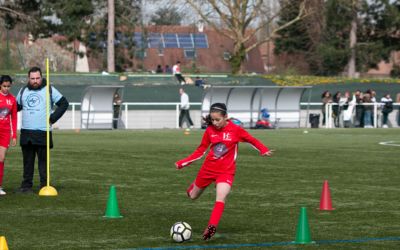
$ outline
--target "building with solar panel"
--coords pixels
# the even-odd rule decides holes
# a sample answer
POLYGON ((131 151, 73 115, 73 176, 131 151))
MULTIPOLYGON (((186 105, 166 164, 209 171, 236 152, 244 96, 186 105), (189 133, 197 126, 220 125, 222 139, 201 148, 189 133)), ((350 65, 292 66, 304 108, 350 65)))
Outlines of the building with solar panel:
MULTIPOLYGON (((164 68, 168 65, 170 68, 177 60, 181 61, 182 67, 184 72, 191 71, 221 73, 226 73, 231 71, 229 60, 231 51, 233 50, 233 42, 228 38, 211 29, 206 27, 200 32, 197 26, 149 26, 141 28, 139 26, 133 33, 121 32, 116 32, 115 45, 128 49, 133 49, 135 55, 130 59, 131 63, 126 67, 126 71, 154 71, 159 64, 164 68)), ((260 50, 254 49, 246 55, 246 60, 244 64, 245 71, 249 72, 264 73, 264 64, 260 50)), ((100 70, 99 60, 95 58, 90 58, 89 63, 90 71, 96 71, 100 70)), ((94 38, 90 40, 98 46, 106 46, 106 41, 98 38, 95 33, 90 35, 94 38)))

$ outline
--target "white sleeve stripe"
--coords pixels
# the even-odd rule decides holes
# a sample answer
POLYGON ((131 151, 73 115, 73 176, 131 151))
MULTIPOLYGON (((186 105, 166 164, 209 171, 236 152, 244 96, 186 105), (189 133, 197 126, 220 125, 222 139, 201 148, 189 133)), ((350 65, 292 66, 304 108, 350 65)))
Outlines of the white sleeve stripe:
POLYGON ((205 151, 202 155, 197 158, 194 159, 186 162, 182 163, 182 166, 186 166, 193 162, 198 160, 203 157, 203 156, 205 153, 205 151))

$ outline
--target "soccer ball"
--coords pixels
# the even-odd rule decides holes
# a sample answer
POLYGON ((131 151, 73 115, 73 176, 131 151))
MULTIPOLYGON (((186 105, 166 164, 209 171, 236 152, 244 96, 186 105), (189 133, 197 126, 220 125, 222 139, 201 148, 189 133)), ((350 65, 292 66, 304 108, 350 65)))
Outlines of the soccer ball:
POLYGON ((185 241, 187 241, 191 239, 192 232, 192 228, 191 227, 188 223, 184 222, 177 222, 171 227, 170 231, 170 235, 172 239, 176 242, 181 243, 185 241))

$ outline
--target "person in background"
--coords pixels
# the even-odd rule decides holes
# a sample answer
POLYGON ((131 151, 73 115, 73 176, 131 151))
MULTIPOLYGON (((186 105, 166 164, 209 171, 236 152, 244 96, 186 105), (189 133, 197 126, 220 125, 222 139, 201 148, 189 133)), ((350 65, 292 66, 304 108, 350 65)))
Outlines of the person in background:
POLYGON ((190 128, 193 128, 193 124, 192 119, 191 119, 189 110, 190 108, 189 97, 185 92, 183 88, 181 88, 179 89, 180 97, 180 108, 179 123, 179 127, 182 128, 184 119, 187 119, 190 128))
POLYGON ((334 104, 332 107, 332 115, 334 119, 334 125, 337 129, 340 125, 340 121, 341 109, 342 108, 340 104, 339 104, 341 96, 341 91, 340 93, 339 91, 335 93, 332 100, 334 104))
POLYGON ((369 92, 365 92, 363 96, 364 112, 364 120, 363 118, 364 124, 364 128, 373 128, 372 118, 373 110, 374 106, 372 104, 371 95, 369 92))
POLYGON ((169 74, 173 73, 172 72, 172 70, 169 65, 166 65, 164 71, 164 73, 169 74))
POLYGON ((388 118, 389 114, 393 111, 393 101, 389 93, 386 94, 386 95, 381 98, 382 108, 382 128, 388 128, 388 118))
MULTIPOLYGON (((400 128, 400 104, 398 107, 397 122, 397 124, 400 128)), ((400 102, 400 93, 397 93, 396 98, 396 103, 399 104, 400 102)))
POLYGON ((185 85, 186 83, 186 82, 183 76, 182 75, 180 65, 181 67, 181 62, 179 61, 177 61, 175 65, 174 65, 172 69, 172 73, 176 78, 178 80, 178 84, 185 85))
MULTIPOLYGON (((53 86, 49 86, 50 102, 51 104, 48 111, 46 98, 47 94, 46 85, 49 84, 42 76, 41 68, 33 67, 28 71, 28 84, 21 88, 17 96, 18 111, 22 111, 21 119, 22 119, 21 125, 20 144, 23 156, 23 180, 21 184, 20 193, 32 192, 35 159, 37 154, 38 160, 38 164, 40 179, 40 188, 47 186, 47 141, 46 136, 47 132, 47 122, 49 122, 51 131, 51 125, 55 123, 61 118, 68 108, 69 104, 66 98, 53 86), (52 112, 53 103, 58 107, 52 112), (49 121, 47 121, 47 112, 50 112, 50 116, 49 121)), ((53 147, 52 133, 50 130, 50 148, 53 147)))
POLYGON ((158 74, 163 73, 163 70, 161 65, 157 65, 156 71, 154 71, 158 74))
POLYGON ((373 89, 369 89, 365 92, 368 93, 369 93, 371 97, 371 103, 375 104, 371 107, 374 107, 372 108, 371 119, 372 126, 374 127, 375 123, 376 122, 374 118, 375 114, 375 105, 377 102, 376 95, 376 91, 373 90, 373 89))
POLYGON ((3 188, 4 166, 5 159, 7 151, 10 145, 10 138, 11 140, 11 146, 16 146, 17 130, 17 105, 16 98, 9 92, 12 84, 12 78, 7 75, 2 75, 0 81, 0 195, 7 195, 3 188))
POLYGON ((330 92, 328 91, 324 91, 321 97, 322 99, 322 117, 323 115, 322 125, 325 125, 326 123, 326 106, 327 104, 332 102, 332 97, 330 92))
POLYGON ((354 94, 353 97, 350 97, 350 92, 348 91, 346 91, 344 95, 345 96, 341 98, 340 103, 343 109, 342 114, 343 112, 343 127, 348 128, 352 127, 352 119, 354 107, 356 102, 355 103, 355 98, 354 94))
POLYGON ((119 121, 120 117, 121 109, 122 100, 120 95, 117 90, 114 94, 113 101, 113 127, 114 129, 118 129, 119 121))
POLYGON ((195 81, 195 86, 198 87, 204 88, 205 87, 205 83, 203 79, 198 76, 196 76, 195 81))
POLYGON ((208 125, 205 131, 200 144, 192 154, 183 159, 176 161, 175 166, 178 170, 188 166, 195 161, 200 159, 208 149, 208 153, 195 179, 186 191, 189 198, 193 200, 197 199, 210 184, 215 183, 216 193, 216 199, 209 220, 208 224, 203 233, 203 240, 208 240, 215 235, 220 220, 224 211, 226 199, 231 191, 236 171, 236 160, 239 142, 246 142, 250 144, 259 151, 261 156, 272 156, 273 150, 268 149, 266 146, 249 134, 246 130, 230 121, 228 118, 226 105, 223 103, 213 103, 210 108, 209 114, 206 119, 208 125))
POLYGON ((356 90, 355 95, 354 93, 356 104, 355 110, 354 125, 356 127, 363 127, 364 125, 364 120, 363 122, 364 117, 364 113, 363 98, 363 94, 360 90, 356 90))

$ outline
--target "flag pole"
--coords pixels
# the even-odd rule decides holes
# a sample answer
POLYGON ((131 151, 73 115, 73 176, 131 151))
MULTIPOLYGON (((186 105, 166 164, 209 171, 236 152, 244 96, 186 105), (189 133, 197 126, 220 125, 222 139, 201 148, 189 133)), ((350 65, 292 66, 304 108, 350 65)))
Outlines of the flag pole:
POLYGON ((40 190, 39 193, 40 196, 56 196, 58 195, 57 191, 54 187, 50 186, 50 93, 49 89, 50 87, 50 83, 49 64, 49 60, 50 59, 46 58, 46 109, 46 153, 47 161, 46 159, 47 167, 47 185, 40 190))

